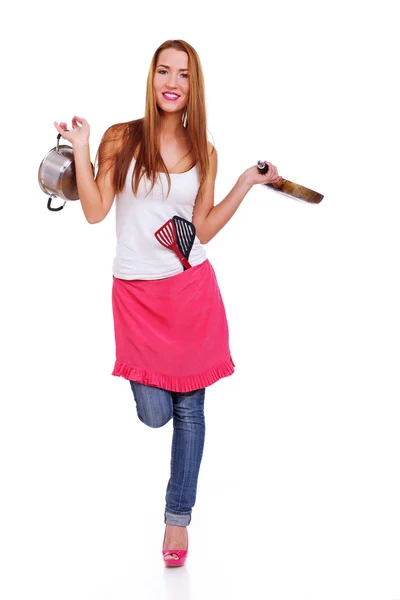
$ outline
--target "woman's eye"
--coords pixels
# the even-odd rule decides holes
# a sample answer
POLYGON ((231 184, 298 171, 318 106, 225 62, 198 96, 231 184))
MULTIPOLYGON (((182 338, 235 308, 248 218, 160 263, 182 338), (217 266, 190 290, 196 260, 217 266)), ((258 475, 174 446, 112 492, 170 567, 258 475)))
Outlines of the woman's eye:
MULTIPOLYGON (((159 74, 163 74, 167 73, 167 71, 163 69, 161 69, 157 71, 159 74)), ((184 78, 188 78, 188 74, 187 73, 183 73, 181 74, 184 78)))

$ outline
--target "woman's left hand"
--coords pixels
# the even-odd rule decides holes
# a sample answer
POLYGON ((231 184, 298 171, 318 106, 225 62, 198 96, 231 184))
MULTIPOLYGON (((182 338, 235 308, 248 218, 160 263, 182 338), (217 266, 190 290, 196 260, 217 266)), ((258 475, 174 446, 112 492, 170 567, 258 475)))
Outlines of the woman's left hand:
POLYGON ((249 168, 240 176, 246 184, 251 186, 257 184, 261 184, 274 183, 278 181, 283 178, 278 174, 277 167, 268 161, 264 161, 269 167, 267 174, 261 174, 259 170, 256 165, 249 168))

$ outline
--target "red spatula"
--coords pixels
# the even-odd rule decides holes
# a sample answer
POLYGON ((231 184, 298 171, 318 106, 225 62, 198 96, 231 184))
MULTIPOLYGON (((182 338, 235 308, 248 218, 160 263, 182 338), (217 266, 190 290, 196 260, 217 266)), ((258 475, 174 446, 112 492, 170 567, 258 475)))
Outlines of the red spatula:
POLYGON ((176 255, 182 264, 185 269, 192 268, 190 264, 178 247, 176 230, 172 219, 170 219, 159 229, 154 234, 157 240, 165 247, 173 251, 176 255))

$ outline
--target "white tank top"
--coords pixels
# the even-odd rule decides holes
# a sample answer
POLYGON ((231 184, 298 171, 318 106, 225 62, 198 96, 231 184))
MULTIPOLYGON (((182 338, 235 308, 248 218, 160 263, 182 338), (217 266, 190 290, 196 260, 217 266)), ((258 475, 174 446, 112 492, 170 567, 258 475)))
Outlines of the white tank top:
MULTIPOLYGON (((168 198, 168 182, 165 173, 160 173, 152 191, 146 196, 152 184, 145 176, 141 178, 136 197, 133 193, 131 183, 135 160, 133 159, 129 168, 123 191, 116 196, 116 224, 117 246, 113 264, 113 276, 122 279, 163 279, 183 272, 183 266, 173 251, 163 246, 156 238, 154 234, 159 228, 175 215, 182 217, 191 222, 194 206, 200 183, 197 165, 187 172, 176 174, 170 174, 171 188, 168 198)), ((205 261, 207 257, 204 248, 196 236, 189 258, 192 267, 205 261)))

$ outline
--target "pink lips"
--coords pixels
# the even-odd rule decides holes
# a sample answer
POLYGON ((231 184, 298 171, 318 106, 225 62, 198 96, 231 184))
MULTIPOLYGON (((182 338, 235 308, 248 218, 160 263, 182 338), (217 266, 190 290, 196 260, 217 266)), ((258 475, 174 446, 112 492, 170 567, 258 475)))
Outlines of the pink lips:
POLYGON ((171 101, 175 101, 181 96, 177 95, 174 95, 174 97, 169 97, 164 94, 166 93, 164 93, 162 94, 165 99, 171 101))

